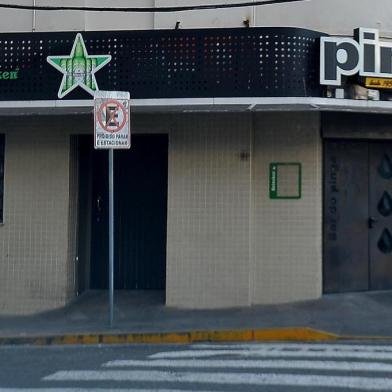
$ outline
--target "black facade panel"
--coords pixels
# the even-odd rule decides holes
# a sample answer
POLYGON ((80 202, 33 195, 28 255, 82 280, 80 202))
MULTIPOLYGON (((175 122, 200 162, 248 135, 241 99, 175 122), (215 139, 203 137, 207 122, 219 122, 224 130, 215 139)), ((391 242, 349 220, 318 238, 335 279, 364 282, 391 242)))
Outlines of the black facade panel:
MULTIPOLYGON (((253 97, 323 97, 323 87, 319 85, 319 37, 324 34, 304 29, 290 28, 238 28, 234 29, 208 29, 174 30, 82 32, 88 55, 112 55, 112 60, 95 74, 100 90, 113 90, 130 91, 132 99, 149 98, 253 97)), ((6 77, 0 79, 0 101, 27 100, 56 100, 63 74, 47 62, 47 56, 70 56, 77 32, 54 32, 50 33, 12 33, 0 34, 0 74, 6 77)), ((79 87, 62 99, 91 99, 91 95, 79 87)))

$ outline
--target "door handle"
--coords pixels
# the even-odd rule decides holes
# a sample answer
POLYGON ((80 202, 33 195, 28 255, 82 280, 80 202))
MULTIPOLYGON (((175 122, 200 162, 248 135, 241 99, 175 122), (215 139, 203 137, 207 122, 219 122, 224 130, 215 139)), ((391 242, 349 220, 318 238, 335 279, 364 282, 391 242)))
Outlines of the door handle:
POLYGON ((100 222, 101 218, 102 208, 102 197, 100 196, 98 196, 96 200, 96 218, 97 222, 100 222))
POLYGON ((378 222, 377 219, 373 218, 375 217, 370 216, 368 219, 368 226, 370 229, 374 227, 374 224, 378 222))
POLYGON ((100 213, 102 212, 102 200, 101 196, 98 196, 96 200, 96 202, 97 212, 100 213))

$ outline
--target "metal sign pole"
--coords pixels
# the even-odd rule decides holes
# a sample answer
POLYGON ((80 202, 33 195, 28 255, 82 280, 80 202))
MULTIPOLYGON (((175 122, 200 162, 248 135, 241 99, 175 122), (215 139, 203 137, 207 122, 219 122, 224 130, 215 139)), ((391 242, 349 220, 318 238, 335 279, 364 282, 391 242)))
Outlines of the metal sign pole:
POLYGON ((109 149, 109 169, 109 231, 108 235, 109 243, 109 272, 108 276, 109 296, 109 325, 112 329, 114 322, 114 164, 113 159, 114 153, 114 149, 129 149, 131 146, 131 140, 129 114, 130 106, 130 92, 108 91, 96 91, 94 95, 94 149, 109 149))
POLYGON ((109 323, 110 327, 113 327, 114 317, 114 202, 113 198, 114 194, 114 183, 113 176, 114 178, 113 155, 113 149, 109 149, 109 323))

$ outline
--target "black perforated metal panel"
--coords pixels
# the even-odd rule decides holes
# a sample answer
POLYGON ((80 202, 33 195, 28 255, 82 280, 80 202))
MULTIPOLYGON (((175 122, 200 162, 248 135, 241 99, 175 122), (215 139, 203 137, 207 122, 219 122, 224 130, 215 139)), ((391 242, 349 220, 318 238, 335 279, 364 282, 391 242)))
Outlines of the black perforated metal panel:
MULTIPOLYGON (((244 28, 240 29, 213 29, 134 31, 82 32, 88 55, 112 55, 112 61, 96 73, 97 82, 100 90, 130 90, 132 98, 235 97, 323 96, 323 88, 318 84, 319 70, 318 38, 323 34, 303 29, 287 28, 244 28)), ((57 95, 63 75, 46 61, 47 56, 69 55, 77 33, 73 32, 55 33, 32 33, 0 34, 0 100, 49 100, 58 99, 57 95)), ((89 99, 90 95, 79 87, 62 99, 89 99)))

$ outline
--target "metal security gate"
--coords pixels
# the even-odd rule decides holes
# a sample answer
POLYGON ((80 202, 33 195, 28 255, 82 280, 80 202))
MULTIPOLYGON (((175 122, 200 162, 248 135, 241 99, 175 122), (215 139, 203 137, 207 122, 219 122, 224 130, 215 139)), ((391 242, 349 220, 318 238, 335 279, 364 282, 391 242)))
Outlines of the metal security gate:
MULTIPOLYGON (((115 205, 114 209, 115 223, 115 240, 114 283, 115 289, 142 289, 163 290, 165 286, 166 262, 167 190, 168 140, 167 135, 133 135, 132 140, 132 149, 127 151, 116 151, 114 155, 114 169, 115 205)), ((107 188, 108 168, 108 159, 106 151, 93 151, 92 227, 90 288, 95 289, 108 289, 108 246, 107 242, 108 224, 108 192, 107 188)))
POLYGON ((368 290, 392 289, 392 142, 382 142, 329 140, 325 142, 324 155, 324 257, 323 271, 324 293, 368 290))

